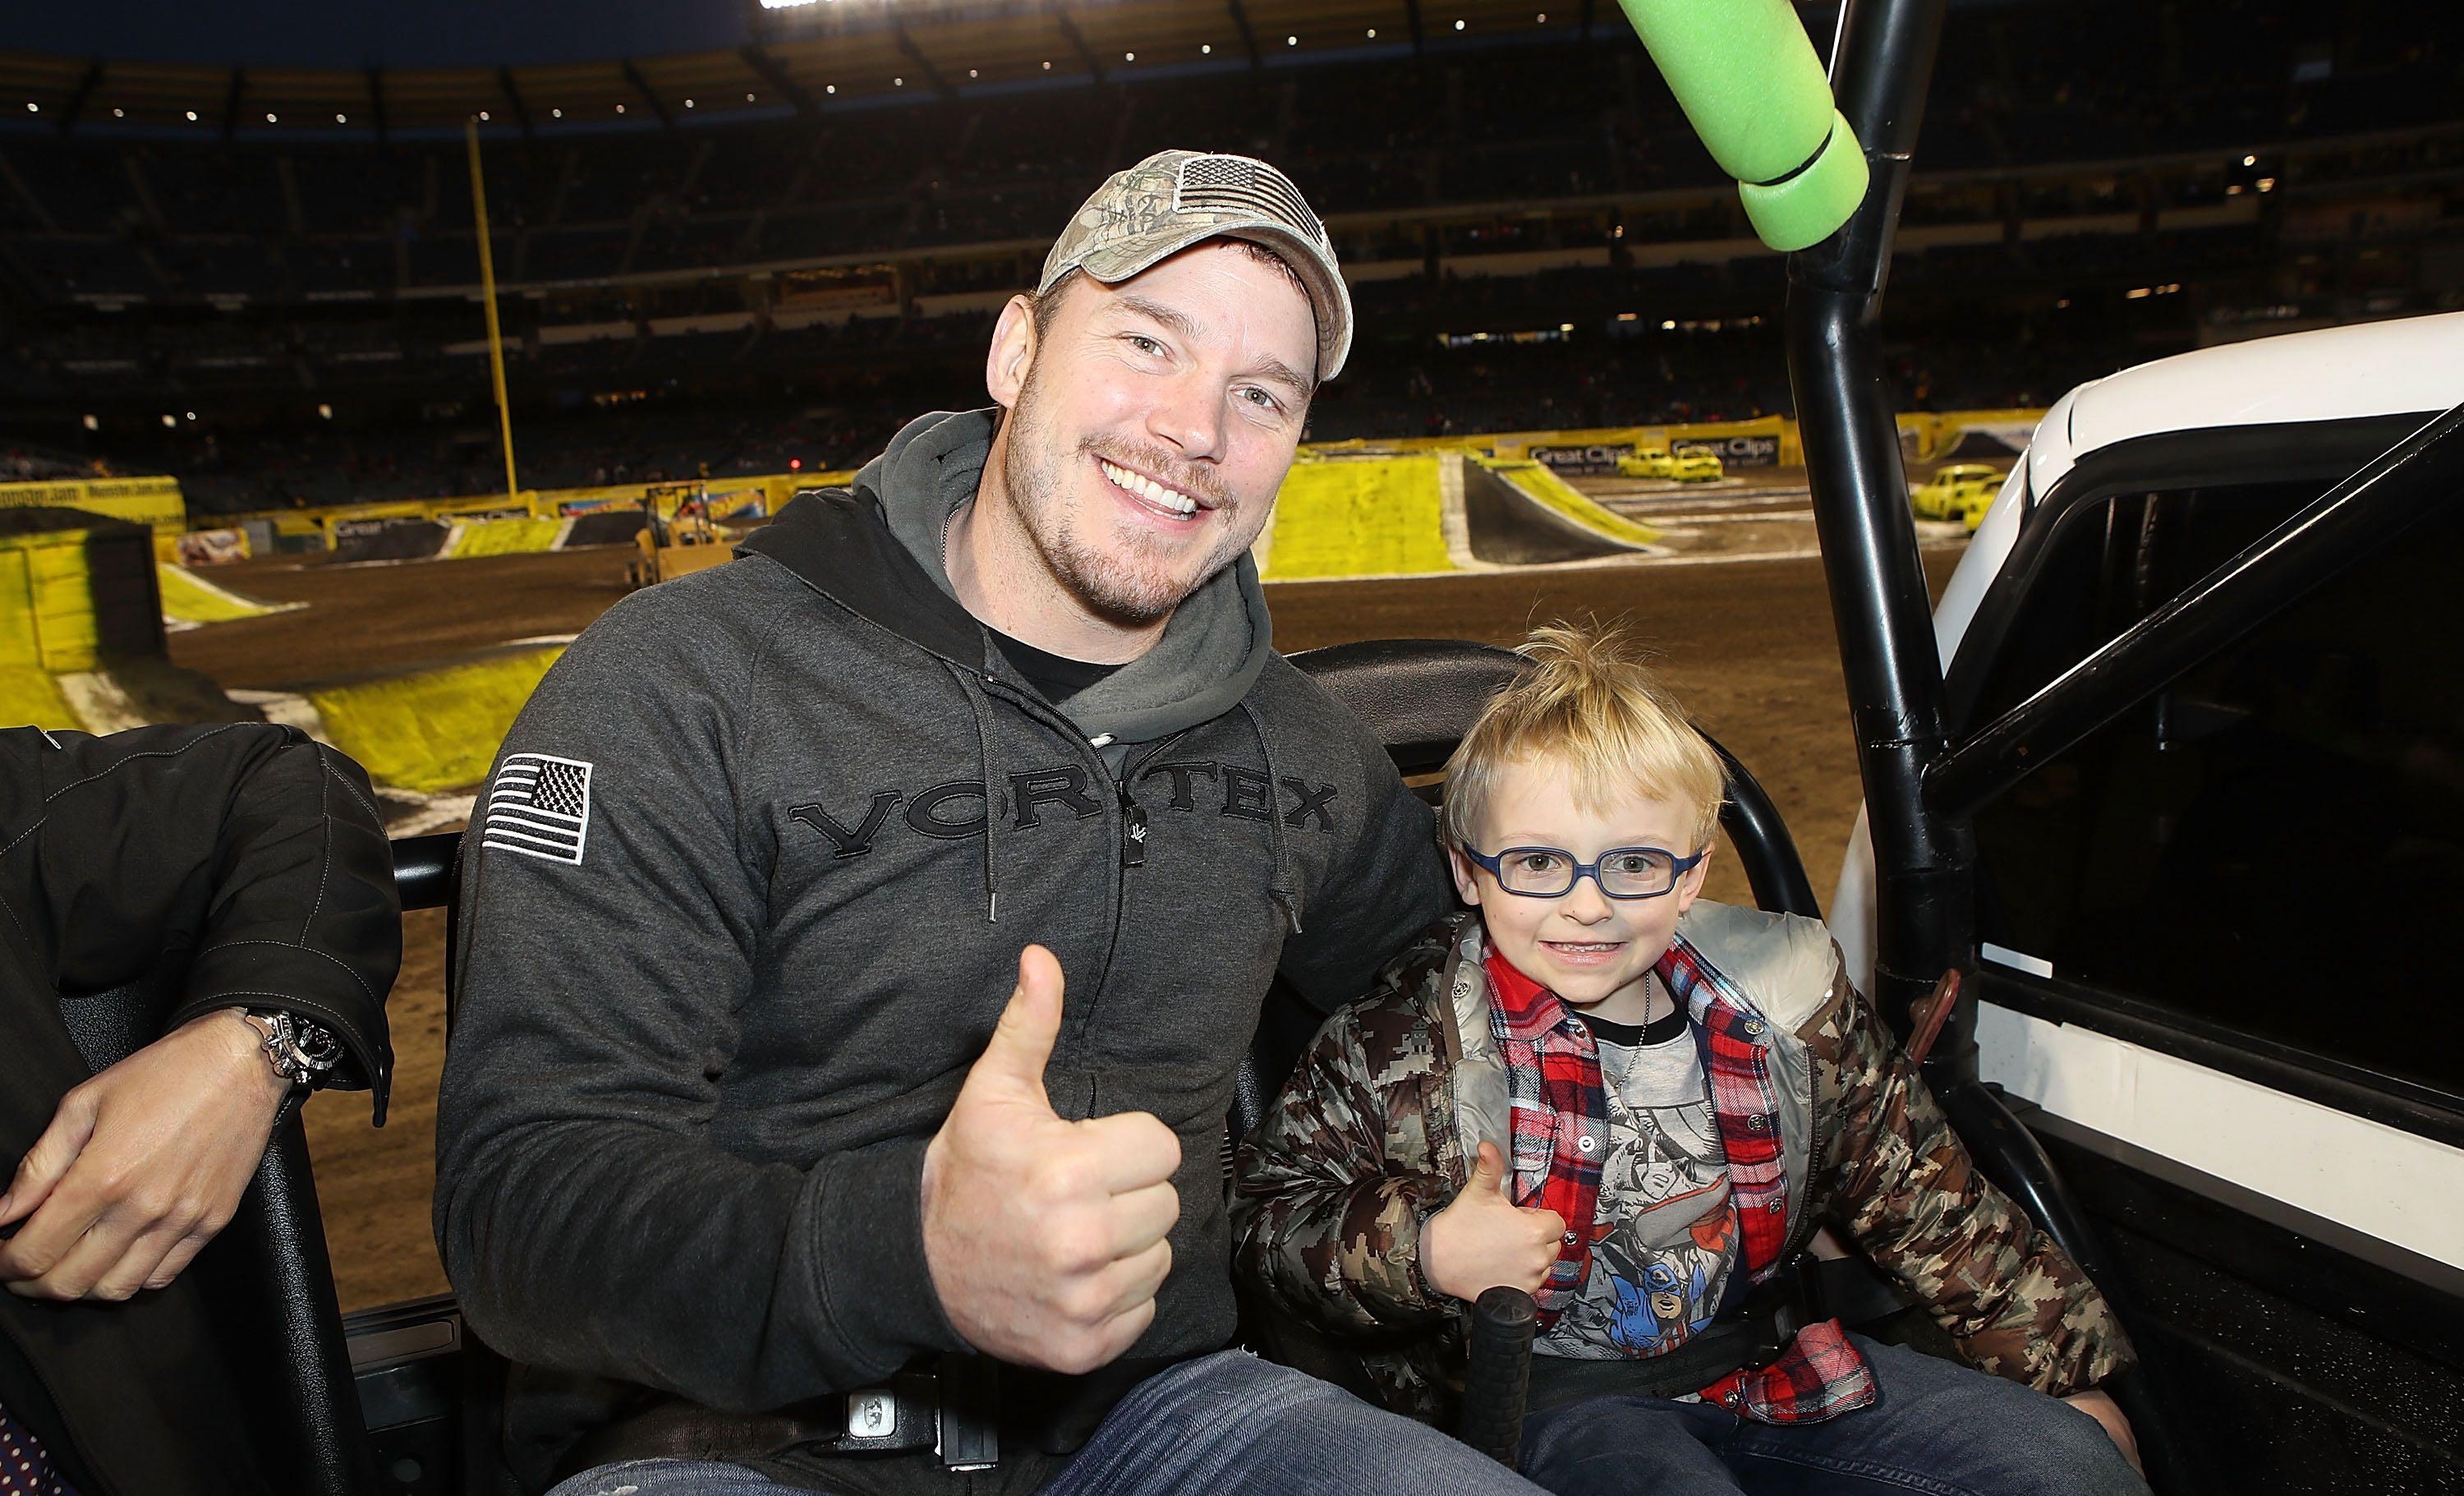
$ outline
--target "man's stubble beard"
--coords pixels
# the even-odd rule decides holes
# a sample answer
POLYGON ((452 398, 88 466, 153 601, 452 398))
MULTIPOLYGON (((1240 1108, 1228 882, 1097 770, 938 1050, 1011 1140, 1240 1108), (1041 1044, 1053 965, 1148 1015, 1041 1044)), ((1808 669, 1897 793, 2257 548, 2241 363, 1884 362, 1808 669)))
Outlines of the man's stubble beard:
POLYGON ((1002 472, 1007 495, 1024 532, 1048 572, 1080 603, 1110 623, 1126 627, 1146 627, 1169 616, 1183 601, 1233 561, 1244 547, 1228 525, 1196 579, 1183 584, 1150 538, 1127 527, 1114 526, 1126 559, 1089 545, 1078 533, 1067 497, 1077 457, 1107 454, 1093 438, 1082 441, 1065 454, 1042 419, 1039 370, 1031 363, 1008 420, 1002 472))

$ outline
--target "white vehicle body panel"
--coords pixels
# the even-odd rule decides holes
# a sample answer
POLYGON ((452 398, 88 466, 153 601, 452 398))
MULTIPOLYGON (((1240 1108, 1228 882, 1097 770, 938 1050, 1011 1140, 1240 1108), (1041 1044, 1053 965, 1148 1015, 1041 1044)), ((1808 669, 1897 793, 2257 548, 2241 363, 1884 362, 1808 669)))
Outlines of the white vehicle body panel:
MULTIPOLYGON (((2464 1266, 2464 1151, 2104 1035, 1984 1003, 1977 1014, 1981 1075, 2069 1120, 2453 1265, 2464 1266)), ((2464 402, 2464 312, 2305 332, 2204 349, 2128 369, 2072 390, 2048 410, 1948 581, 1934 618, 1939 659, 1948 669, 1984 597, 2008 561, 2034 504, 2088 454, 2131 438, 2183 430, 2332 420, 2446 409, 2464 402)), ((1861 808, 1844 856, 1828 920, 1857 980, 1870 987, 1874 957, 1874 861, 1867 823, 1861 808)), ((1988 960, 2049 976, 2051 965, 2024 953, 1991 950, 1988 960)))

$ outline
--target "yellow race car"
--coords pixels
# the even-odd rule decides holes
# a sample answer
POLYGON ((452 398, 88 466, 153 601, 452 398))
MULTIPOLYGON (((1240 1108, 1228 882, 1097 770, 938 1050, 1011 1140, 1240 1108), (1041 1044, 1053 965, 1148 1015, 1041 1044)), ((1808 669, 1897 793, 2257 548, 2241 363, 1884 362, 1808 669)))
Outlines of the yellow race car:
POLYGON ((1664 446, 1638 447, 1617 459, 1617 473, 1625 477, 1686 481, 1717 481, 1725 476, 1725 465, 1716 454, 1696 448, 1674 452, 1664 446))
POLYGON ((1974 533, 2003 483, 2005 473, 1982 464, 1954 464, 1940 469, 1929 481, 1911 489, 1911 505, 1917 517, 1962 522, 1967 530, 1974 533))

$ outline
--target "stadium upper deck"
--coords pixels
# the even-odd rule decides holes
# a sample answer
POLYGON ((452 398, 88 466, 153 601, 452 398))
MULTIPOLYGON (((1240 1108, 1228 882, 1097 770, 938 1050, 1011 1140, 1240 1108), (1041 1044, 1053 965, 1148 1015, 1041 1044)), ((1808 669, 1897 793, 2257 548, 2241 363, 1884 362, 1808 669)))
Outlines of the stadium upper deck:
MULTIPOLYGON (((497 76, 397 75, 385 114, 354 111, 335 91, 384 89, 366 77, 150 69, 0 55, 0 103, 22 93, 28 112, 0 143, 0 236, 12 291, 38 300, 373 297, 466 287, 476 278, 472 209, 459 141, 419 138, 419 123, 486 112, 499 280, 536 285, 1045 241, 1093 175, 1167 144, 1265 152, 1288 167, 1370 259, 1397 218, 1476 205, 1715 198, 1727 187, 1621 21, 1558 13, 1469 7, 1480 29, 1418 49, 1398 6, 1313 7, 1310 25, 1247 9, 1256 64, 1222 13, 1155 2, 902 31, 906 52, 877 28, 737 54, 497 76), (1192 54, 1177 64, 1109 60, 1159 48, 1192 54), (1221 30, 1222 62, 1195 55, 1221 30)), ((2039 170, 2066 164, 2274 151, 2289 143, 2456 122, 2457 53, 2431 38, 2387 33, 2349 8, 2312 17, 2288 0, 2192 0, 2142 22, 2134 6, 2093 4, 2115 24, 2086 25, 2076 3, 1961 8, 1948 30, 1928 115, 1927 174, 2039 170), (2113 49, 2115 33, 2152 43, 2113 49)))
MULTIPOLYGON (((0 133, 0 304, 13 356, 0 361, 0 408, 22 436, 91 452, 79 419, 99 412, 106 452, 184 472, 313 473, 324 487, 451 482, 422 439, 343 453, 319 406, 394 426, 454 421, 485 396, 468 170, 440 99, 483 111, 495 260, 527 453, 572 454, 565 470, 724 460, 733 441, 671 442, 696 402, 765 454, 836 463, 879 440, 877 408, 957 399, 991 309, 1030 276, 1061 218, 1097 174, 1166 143, 1261 152, 1287 165, 1330 217, 1363 309, 1364 356, 1316 413, 1318 437, 1575 423, 1619 389, 1616 420, 1762 413, 1787 402, 1767 322, 1780 304, 1780 264, 1749 239, 1734 198, 1616 13, 1552 12, 1468 9, 1462 41, 1435 8, 1418 8, 1423 34, 1338 8, 1308 26, 1247 4, 1254 59, 1225 10, 1131 4, 910 31, 901 73, 867 74, 879 36, 622 66, 348 78, 393 100, 384 127, 343 103, 344 124, 301 123, 283 75, 0 60, 35 107, 0 133), (704 77, 768 67, 797 87, 801 107, 774 83, 716 97, 704 77), (1084 44, 1032 56, 1066 14, 1084 44), (219 88, 194 126, 164 110, 219 88), (1507 339, 1562 336, 1584 346, 1573 357, 1507 339), (271 452, 245 428, 297 427, 271 452), (114 89, 166 89, 149 105, 114 89)), ((2464 51, 2445 7, 2319 8, 2282 0, 2187 0, 2148 15, 2117 0, 1954 5, 1892 278, 1907 400, 2005 404, 2258 317, 2378 315, 2447 304, 2464 283, 2464 51)))

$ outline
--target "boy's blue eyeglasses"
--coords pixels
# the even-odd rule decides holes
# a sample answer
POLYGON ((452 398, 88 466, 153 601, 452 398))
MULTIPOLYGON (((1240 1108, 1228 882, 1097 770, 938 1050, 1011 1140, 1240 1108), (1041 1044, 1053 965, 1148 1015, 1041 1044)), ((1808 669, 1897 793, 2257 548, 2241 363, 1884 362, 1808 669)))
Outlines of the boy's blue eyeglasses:
POLYGON ((1465 843, 1461 849, 1471 862, 1489 872, 1504 891, 1523 896, 1551 898, 1569 894, 1580 879, 1591 876, 1605 896, 1622 900, 1652 898, 1671 892, 1678 878, 1703 862, 1709 848, 1683 858, 1662 848, 1640 847, 1610 849, 1591 864, 1579 861, 1563 848, 1517 846, 1485 857, 1465 843))

